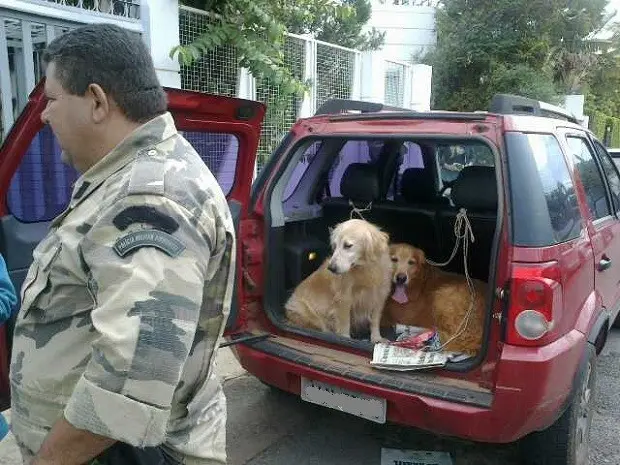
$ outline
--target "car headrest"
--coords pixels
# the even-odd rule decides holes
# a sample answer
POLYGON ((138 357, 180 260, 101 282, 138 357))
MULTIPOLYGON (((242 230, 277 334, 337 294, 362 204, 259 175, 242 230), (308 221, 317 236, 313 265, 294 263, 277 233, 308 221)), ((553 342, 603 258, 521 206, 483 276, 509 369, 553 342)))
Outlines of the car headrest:
POLYGON ((468 166, 463 169, 454 183, 451 189, 451 198, 456 206, 474 210, 496 210, 498 201, 495 171, 494 167, 478 166, 468 166))
POLYGON ((432 175, 429 172, 419 168, 408 168, 402 174, 400 184, 400 192, 403 198, 409 203, 427 203, 434 202, 437 196, 437 192, 432 175))
POLYGON ((343 174, 340 185, 341 195, 350 200, 368 203, 380 199, 380 187, 379 176, 374 166, 364 163, 353 163, 348 166, 343 174))

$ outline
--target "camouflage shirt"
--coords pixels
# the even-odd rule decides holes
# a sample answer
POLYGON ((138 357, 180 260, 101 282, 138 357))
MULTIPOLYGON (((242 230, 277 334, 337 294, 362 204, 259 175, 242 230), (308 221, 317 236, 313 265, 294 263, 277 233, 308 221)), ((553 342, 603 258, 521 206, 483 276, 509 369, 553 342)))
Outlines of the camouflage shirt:
POLYGON ((53 221, 49 233, 33 252, 33 261, 21 290, 22 303, 15 330, 11 370, 13 432, 23 448, 36 453, 53 424, 63 415, 75 427, 141 447, 162 444, 178 456, 203 459, 191 463, 225 463, 226 406, 222 388, 214 375, 213 359, 229 313, 233 287, 235 256, 235 235, 228 205, 217 181, 188 142, 176 131, 171 114, 165 113, 137 129, 76 182, 68 209, 53 221))

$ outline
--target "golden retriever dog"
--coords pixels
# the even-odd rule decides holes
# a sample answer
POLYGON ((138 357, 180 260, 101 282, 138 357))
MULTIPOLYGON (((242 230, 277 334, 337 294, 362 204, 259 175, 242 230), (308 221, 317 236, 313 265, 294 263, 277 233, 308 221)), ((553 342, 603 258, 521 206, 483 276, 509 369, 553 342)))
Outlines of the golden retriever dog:
POLYGON ((400 324, 430 328, 434 327, 438 330, 441 344, 446 344, 451 338, 456 337, 443 348, 448 351, 459 352, 474 355, 481 346, 484 320, 485 298, 487 291, 487 284, 479 280, 472 279, 475 292, 474 306, 465 324, 463 322, 471 305, 471 293, 464 275, 449 273, 427 263, 425 252, 408 244, 392 244, 389 249, 394 272, 392 276, 393 291, 392 296, 387 300, 382 319, 382 327, 400 324))
POLYGON ((382 312, 391 289, 392 264, 389 253, 389 235, 371 223, 358 219, 351 219, 337 225, 330 233, 330 240, 333 253, 319 268, 298 285, 285 305, 287 319, 291 324, 299 327, 338 334, 345 337, 351 337, 351 329, 366 328, 370 325, 370 336, 373 343, 383 340, 380 334, 380 324, 382 312))

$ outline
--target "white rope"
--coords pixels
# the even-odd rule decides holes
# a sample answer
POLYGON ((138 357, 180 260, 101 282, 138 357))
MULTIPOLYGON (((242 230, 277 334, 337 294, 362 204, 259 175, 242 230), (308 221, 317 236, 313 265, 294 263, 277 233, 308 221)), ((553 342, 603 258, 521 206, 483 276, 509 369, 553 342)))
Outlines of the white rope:
MULTIPOLYGON (((456 241, 452 254, 448 261, 442 264, 438 264, 431 261, 427 260, 429 264, 437 266, 444 266, 451 262, 457 251, 461 240, 463 243, 463 249, 464 271, 471 298, 469 308, 455 334, 451 337, 438 348, 428 350, 433 351, 441 351, 450 343, 459 337, 465 332, 475 306, 476 293, 474 285, 469 273, 468 266, 469 245, 475 241, 470 222, 465 209, 461 208, 457 216, 454 229, 456 241)), ((433 319, 435 322, 435 316, 433 311, 433 319)))
MULTIPOLYGON (((452 253, 449 259, 445 262, 441 263, 435 262, 427 258, 426 262, 434 266, 443 267, 448 265, 454 258, 458 250, 461 241, 466 242, 468 237, 472 243, 476 241, 471 226, 469 219, 465 208, 460 208, 459 212, 458 212, 454 226, 454 232, 456 239, 452 253), (463 229, 464 227, 464 231, 460 231, 463 229)), ((465 253, 465 244, 464 246, 464 255, 465 253)))
POLYGON ((357 208, 354 203, 350 200, 349 199, 349 203, 352 209, 350 213, 350 219, 353 219, 353 215, 356 214, 363 220, 366 221, 363 215, 361 214, 364 212, 370 211, 372 208, 372 201, 365 206, 367 207, 361 208, 357 208))

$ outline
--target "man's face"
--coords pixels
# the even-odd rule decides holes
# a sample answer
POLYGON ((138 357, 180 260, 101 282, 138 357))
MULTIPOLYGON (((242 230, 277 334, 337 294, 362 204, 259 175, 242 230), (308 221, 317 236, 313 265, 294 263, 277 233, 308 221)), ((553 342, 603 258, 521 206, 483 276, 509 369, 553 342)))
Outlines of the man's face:
POLYGON ((53 62, 47 66, 44 91, 48 102, 41 116, 43 123, 49 125, 57 138, 60 146, 63 151, 62 158, 64 162, 78 169, 85 164, 85 148, 94 128, 94 122, 92 118, 93 103, 91 98, 84 96, 73 95, 66 91, 56 77, 56 68, 53 62))

